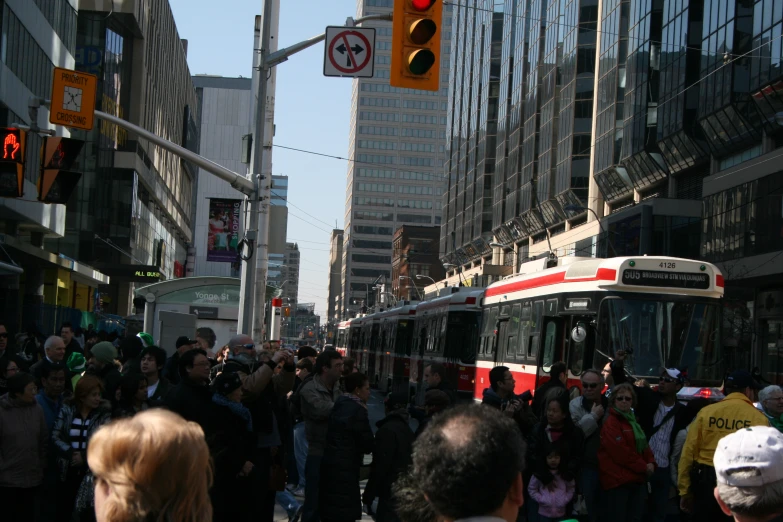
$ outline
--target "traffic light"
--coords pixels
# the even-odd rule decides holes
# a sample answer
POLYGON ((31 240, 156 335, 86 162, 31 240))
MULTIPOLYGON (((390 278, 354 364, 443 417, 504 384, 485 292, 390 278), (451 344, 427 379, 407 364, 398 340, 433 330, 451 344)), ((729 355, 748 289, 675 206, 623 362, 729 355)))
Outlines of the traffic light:
POLYGON ((391 86, 423 90, 436 91, 440 89, 439 77, 441 46, 442 0, 394 0, 393 31, 390 82, 391 86))
POLYGON ((0 142, 3 146, 0 156, 0 197, 18 198, 23 196, 26 132, 15 128, 4 128, 0 130, 0 142))
POLYGON ((40 176, 38 182, 38 200, 47 203, 66 204, 73 190, 76 186, 81 176, 80 172, 70 171, 83 146, 84 141, 70 138, 56 137, 46 137, 41 150, 40 176))
POLYGON ((290 307, 285 307, 284 309, 284 313, 285 317, 290 317, 290 307))

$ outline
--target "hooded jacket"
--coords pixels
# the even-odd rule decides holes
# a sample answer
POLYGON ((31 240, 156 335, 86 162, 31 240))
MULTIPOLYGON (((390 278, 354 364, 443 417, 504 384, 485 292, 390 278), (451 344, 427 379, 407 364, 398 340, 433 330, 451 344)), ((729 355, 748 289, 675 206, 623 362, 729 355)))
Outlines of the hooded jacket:
POLYGON ((360 489, 360 471, 364 455, 373 451, 374 437, 369 423, 367 407, 353 396, 343 395, 336 400, 329 419, 319 486, 319 514, 323 520, 359 520, 362 516, 360 489))
POLYGON ((410 415, 404 409, 391 412, 383 419, 376 423, 377 429, 370 477, 365 488, 363 499, 365 504, 370 504, 376 496, 379 500, 375 522, 395 522, 399 520, 395 511, 392 495, 392 486, 399 476, 406 472, 412 463, 412 456, 414 435, 409 425, 410 415))
POLYGON ((0 397, 0 487, 19 488, 32 488, 42 484, 49 436, 43 411, 38 402, 26 403, 7 394, 0 397))

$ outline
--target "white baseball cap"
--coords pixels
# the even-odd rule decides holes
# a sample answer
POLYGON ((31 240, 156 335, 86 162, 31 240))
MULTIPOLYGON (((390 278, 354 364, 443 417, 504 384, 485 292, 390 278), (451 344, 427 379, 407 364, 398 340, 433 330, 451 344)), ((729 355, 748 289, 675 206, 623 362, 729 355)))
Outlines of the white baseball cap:
POLYGON ((783 480, 783 434, 775 428, 763 426, 756 426, 742 429, 721 439, 716 448, 713 462, 718 482, 735 487, 754 487, 763 486, 783 480), (751 476, 734 476, 737 471, 751 471, 755 473, 751 476))

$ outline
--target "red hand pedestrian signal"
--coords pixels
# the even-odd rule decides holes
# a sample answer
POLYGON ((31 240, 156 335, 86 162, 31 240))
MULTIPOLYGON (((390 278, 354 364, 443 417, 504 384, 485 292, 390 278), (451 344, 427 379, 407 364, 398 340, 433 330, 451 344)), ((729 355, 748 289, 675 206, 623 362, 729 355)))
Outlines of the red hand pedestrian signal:
POLYGON ((8 133, 5 138, 3 149, 3 159, 9 160, 18 161, 18 153, 20 149, 21 145, 19 142, 17 135, 13 133, 8 133))

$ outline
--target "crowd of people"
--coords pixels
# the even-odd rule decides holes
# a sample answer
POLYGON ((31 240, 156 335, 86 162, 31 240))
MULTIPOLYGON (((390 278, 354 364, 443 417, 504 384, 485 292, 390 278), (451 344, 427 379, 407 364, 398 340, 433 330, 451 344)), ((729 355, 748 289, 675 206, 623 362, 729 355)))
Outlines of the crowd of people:
POLYGON ((8 348, 6 329, 0 325, 0 506, 4 520, 55 522, 94 521, 273 521, 276 503, 283 507, 290 522, 343 522, 360 520, 365 512, 379 522, 442 522, 488 516, 509 521, 618 521, 710 520, 770 521, 783 513, 783 392, 777 385, 763 388, 752 374, 738 369, 726 377, 723 400, 680 402, 677 397, 687 377, 674 367, 662 370, 654 389, 627 376, 622 351, 603 369, 582 372, 580 388, 567 388, 567 366, 555 362, 546 383, 537 389, 517 396, 515 379, 507 366, 492 368, 481 405, 461 407, 440 363, 424 364, 422 404, 413 404, 407 393, 392 392, 384 401, 385 415, 372 429, 368 407, 370 379, 334 350, 320 352, 306 345, 296 353, 271 342, 258 347, 249 336, 238 334, 219 347, 210 329, 199 329, 194 338, 180 337, 168 353, 144 335, 85 343, 63 331, 41 342, 41 354, 30 358, 8 348))

